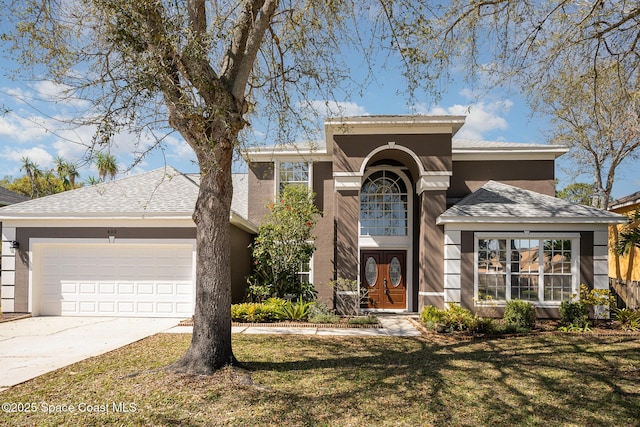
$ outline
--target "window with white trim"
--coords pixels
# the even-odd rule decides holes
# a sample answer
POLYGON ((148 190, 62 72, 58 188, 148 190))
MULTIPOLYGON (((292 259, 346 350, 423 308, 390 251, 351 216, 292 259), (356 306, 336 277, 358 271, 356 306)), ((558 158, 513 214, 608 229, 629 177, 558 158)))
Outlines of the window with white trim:
POLYGON ((278 180, 279 178, 279 189, 280 193, 286 185, 302 185, 307 188, 309 187, 310 177, 310 168, 308 162, 284 162, 279 162, 278 180))
POLYGON ((362 186, 360 196, 360 236, 406 236, 408 231, 408 199, 407 188, 402 178, 393 171, 382 170, 373 173, 366 178, 362 186))
POLYGON ((517 299, 538 303, 557 303, 571 299, 576 292, 579 273, 578 254, 579 238, 520 236, 511 236, 481 237, 476 239, 475 296, 478 302, 489 300, 502 301, 517 299))
POLYGON ((312 263, 312 259, 311 258, 308 262, 304 262, 300 263, 299 270, 297 273, 297 276, 300 283, 312 283, 312 277, 311 273, 312 269, 311 267, 312 263))

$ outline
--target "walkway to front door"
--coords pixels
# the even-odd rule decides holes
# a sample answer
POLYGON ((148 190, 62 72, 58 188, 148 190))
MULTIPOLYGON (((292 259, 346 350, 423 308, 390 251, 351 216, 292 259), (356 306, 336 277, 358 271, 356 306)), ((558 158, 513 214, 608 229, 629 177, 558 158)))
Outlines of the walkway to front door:
POLYGON ((385 309, 406 309, 406 283, 405 279, 406 273, 406 251, 392 250, 363 250, 361 253, 361 286, 366 287, 368 294, 368 303, 366 308, 385 309))

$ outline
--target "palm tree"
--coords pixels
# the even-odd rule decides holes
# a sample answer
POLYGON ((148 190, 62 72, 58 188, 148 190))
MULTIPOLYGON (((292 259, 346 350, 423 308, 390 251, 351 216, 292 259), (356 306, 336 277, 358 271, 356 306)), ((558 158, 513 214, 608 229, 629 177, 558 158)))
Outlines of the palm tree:
POLYGON ((99 183, 100 182, 99 179, 94 176, 90 176, 84 181, 88 184, 91 185, 95 185, 99 183))
POLYGON ((640 248, 640 209, 629 215, 627 224, 619 234, 617 243, 615 245, 615 249, 618 255, 628 254, 633 247, 640 248))
POLYGON ((39 193, 38 181, 42 174, 40 170, 38 165, 32 161, 29 157, 26 156, 21 159, 22 163, 21 170, 24 170, 29 179, 31 183, 31 193, 30 197, 35 198, 39 197, 39 193))
POLYGON ((68 162, 67 165, 67 173, 68 179, 70 186, 71 189, 74 189, 76 186, 76 180, 80 175, 77 169, 77 167, 75 163, 68 162))
POLYGON ((56 168, 56 170, 58 177, 62 182, 62 190, 66 190, 70 188, 70 184, 68 178, 68 162, 64 159, 58 155, 54 161, 56 168))
POLYGON ((113 180, 116 174, 118 169, 117 164, 115 157, 111 154, 97 153, 95 158, 99 176, 99 181, 104 181, 107 175, 109 175, 110 179, 113 180))
POLYGON ((58 177, 62 182, 63 188, 62 190, 69 190, 75 188, 75 180, 79 177, 79 173, 75 164, 62 158, 63 157, 58 156, 54 161, 56 166, 56 170, 58 177))
POLYGON ((56 178, 52 170, 48 170, 42 173, 41 179, 41 183, 43 187, 42 189, 45 194, 43 195, 50 195, 55 194, 63 190, 59 188, 59 184, 56 182, 56 178))

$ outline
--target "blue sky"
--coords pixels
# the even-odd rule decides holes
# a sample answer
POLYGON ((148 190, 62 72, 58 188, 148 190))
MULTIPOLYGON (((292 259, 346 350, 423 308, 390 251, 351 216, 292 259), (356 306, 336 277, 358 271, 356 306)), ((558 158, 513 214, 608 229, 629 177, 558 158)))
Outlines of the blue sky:
MULTIPOLYGON (((68 160, 79 162, 85 152, 85 145, 91 141, 94 129, 88 127, 72 129, 56 121, 88 107, 84 102, 64 100, 59 97, 60 88, 48 82, 34 82, 16 81, 6 78, 6 70, 12 63, 5 60, 0 65, 2 76, 0 83, 0 104, 11 111, 0 118, 0 178, 7 176, 17 177, 23 174, 20 169, 21 158, 27 156, 43 169, 53 168, 53 158, 60 156, 68 160)), ((545 132, 548 128, 547 120, 532 117, 525 101, 512 91, 493 90, 479 97, 467 86, 453 84, 448 86, 440 101, 436 104, 425 98, 412 105, 413 111, 424 114, 449 114, 466 116, 466 123, 455 137, 464 139, 536 143, 546 143, 545 132)), ((341 100, 340 105, 345 115, 390 114, 407 114, 412 112, 407 103, 406 97, 401 94, 403 81, 389 70, 387 75, 378 75, 378 82, 371 85, 357 98, 341 100)), ((184 172, 197 172, 194 155, 177 133, 166 138, 163 151, 158 150, 147 157, 129 173, 136 173, 154 169, 169 164, 184 172)), ((640 190, 640 171, 628 162, 619 172, 613 194, 615 199, 640 190)), ((134 160, 133 137, 125 134, 116 136, 113 151, 121 168, 128 168, 134 160)), ((557 163, 557 176, 560 180, 560 189, 572 182, 562 170, 576 170, 576 166, 561 158, 557 163)), ((81 181, 98 174, 95 168, 91 165, 80 165, 81 181)), ((586 176, 579 181, 590 182, 590 177, 586 176)))

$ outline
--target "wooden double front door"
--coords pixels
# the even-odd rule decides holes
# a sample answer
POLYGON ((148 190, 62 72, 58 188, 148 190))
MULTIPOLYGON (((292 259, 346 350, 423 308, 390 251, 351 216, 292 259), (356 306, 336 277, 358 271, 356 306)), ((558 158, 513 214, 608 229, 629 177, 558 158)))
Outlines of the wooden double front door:
POLYGON ((368 299, 367 308, 386 309, 406 309, 406 251, 392 250, 362 250, 360 262, 361 268, 360 276, 361 280, 361 287, 367 289, 368 295, 368 299))

